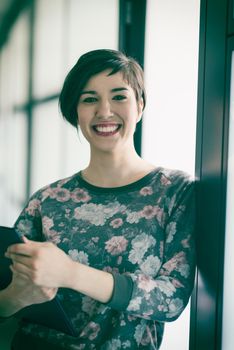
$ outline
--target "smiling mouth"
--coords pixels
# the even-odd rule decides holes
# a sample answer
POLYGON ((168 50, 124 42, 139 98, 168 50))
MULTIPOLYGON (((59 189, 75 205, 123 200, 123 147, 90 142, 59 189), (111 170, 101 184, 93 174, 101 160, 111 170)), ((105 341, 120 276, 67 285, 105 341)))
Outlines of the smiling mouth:
POLYGON ((121 127, 121 124, 100 124, 92 126, 92 127, 96 134, 100 135, 101 136, 109 136, 113 135, 117 133, 121 127))

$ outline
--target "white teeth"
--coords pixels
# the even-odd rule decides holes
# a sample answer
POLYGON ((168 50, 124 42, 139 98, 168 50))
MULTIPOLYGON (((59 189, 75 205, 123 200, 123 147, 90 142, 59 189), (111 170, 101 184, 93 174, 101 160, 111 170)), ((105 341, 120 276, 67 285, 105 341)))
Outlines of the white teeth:
POLYGON ((108 133, 109 132, 113 132, 117 130, 118 129, 118 125, 112 126, 100 126, 96 125, 95 128, 98 132, 104 132, 108 133))

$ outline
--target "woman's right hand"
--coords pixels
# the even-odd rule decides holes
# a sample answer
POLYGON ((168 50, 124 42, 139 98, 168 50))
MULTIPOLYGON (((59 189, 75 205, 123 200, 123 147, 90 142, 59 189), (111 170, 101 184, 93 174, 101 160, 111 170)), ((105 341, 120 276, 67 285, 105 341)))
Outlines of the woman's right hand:
POLYGON ((38 286, 34 284, 28 279, 17 273, 13 272, 12 280, 9 286, 5 290, 0 291, 0 316, 7 317, 12 315, 20 310, 25 307, 34 304, 38 304, 52 300, 56 296, 58 288, 50 288, 46 287, 38 286))

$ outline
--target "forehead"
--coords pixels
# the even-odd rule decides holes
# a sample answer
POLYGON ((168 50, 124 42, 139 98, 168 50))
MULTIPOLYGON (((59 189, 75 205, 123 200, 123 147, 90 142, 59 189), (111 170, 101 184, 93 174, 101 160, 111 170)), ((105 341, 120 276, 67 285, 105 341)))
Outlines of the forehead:
POLYGON ((90 89, 96 90, 96 89, 101 88, 126 87, 128 90, 132 88, 131 87, 123 76, 123 73, 121 72, 120 71, 114 74, 110 75, 111 70, 108 69, 93 76, 88 80, 83 90, 90 89))

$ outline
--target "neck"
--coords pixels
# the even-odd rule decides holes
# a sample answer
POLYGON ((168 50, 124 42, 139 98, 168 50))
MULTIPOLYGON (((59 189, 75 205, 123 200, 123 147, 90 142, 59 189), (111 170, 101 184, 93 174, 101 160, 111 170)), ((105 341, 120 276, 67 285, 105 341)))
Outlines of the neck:
POLYGON ((135 181, 136 181, 148 173, 155 168, 155 167, 144 160, 138 155, 134 148, 133 152, 123 152, 117 154, 113 154, 109 153, 99 155, 95 154, 95 157, 91 154, 90 162, 87 168, 82 171, 82 176, 90 183, 97 186, 104 187, 114 187, 123 186, 135 181))

